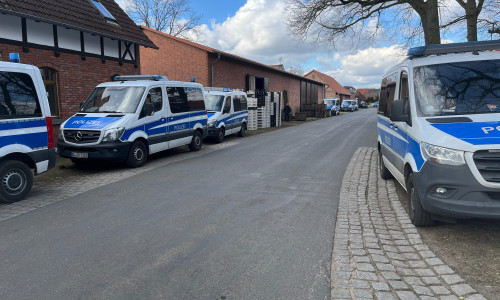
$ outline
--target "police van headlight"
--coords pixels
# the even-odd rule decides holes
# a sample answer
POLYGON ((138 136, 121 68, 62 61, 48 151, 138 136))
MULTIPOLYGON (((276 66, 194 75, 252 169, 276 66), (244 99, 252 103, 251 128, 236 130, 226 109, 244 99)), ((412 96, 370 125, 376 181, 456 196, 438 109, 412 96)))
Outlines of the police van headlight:
POLYGON ((218 120, 214 119, 209 119, 208 122, 208 127, 215 127, 216 121, 218 120))
POLYGON ((465 164, 464 151, 462 151, 441 147, 425 143, 421 143, 422 153, 425 160, 429 160, 433 162, 444 164, 453 165, 460 165, 465 164))
POLYGON ((102 141, 115 141, 119 139, 122 135, 124 132, 125 128, 123 127, 118 127, 120 128, 115 128, 107 130, 104 132, 104 136, 102 141))

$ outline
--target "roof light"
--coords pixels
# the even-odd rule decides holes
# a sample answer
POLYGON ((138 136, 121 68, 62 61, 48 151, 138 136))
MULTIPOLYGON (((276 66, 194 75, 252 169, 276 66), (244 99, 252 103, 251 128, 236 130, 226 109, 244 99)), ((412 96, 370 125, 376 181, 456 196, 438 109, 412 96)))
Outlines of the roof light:
POLYGON ((228 88, 224 88, 223 91, 225 92, 229 92, 232 91, 228 88))
POLYGON ((492 50, 500 50, 500 40, 494 40, 490 41, 468 42, 461 43, 441 44, 434 44, 430 45, 411 48, 408 53, 408 56, 413 57, 427 56, 432 55, 452 53, 467 52, 485 51, 492 50))
POLYGON ((20 63, 20 57, 19 53, 10 53, 9 56, 9 61, 12 62, 16 63, 20 63))
POLYGON ((131 81, 144 80, 161 81, 168 80, 168 78, 164 76, 160 75, 118 75, 113 78, 115 82, 116 81, 131 81))

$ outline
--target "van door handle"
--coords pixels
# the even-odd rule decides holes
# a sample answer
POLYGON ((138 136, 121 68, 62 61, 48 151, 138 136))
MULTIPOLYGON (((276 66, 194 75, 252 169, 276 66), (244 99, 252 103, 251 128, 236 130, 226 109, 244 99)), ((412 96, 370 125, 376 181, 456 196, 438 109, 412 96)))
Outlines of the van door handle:
POLYGON ((397 130, 398 128, 398 127, 395 123, 394 125, 394 129, 397 130))
POLYGON ((390 122, 390 127, 393 128, 394 124, 393 122, 390 122))
POLYGON ((162 116, 161 121, 165 121, 165 118, 163 117, 162 116))

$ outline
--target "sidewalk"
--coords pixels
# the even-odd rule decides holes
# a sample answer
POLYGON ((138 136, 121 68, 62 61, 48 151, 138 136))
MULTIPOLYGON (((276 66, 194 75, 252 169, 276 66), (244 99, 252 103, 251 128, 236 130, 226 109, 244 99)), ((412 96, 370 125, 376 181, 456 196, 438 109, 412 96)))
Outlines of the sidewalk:
POLYGON ((332 299, 439 299, 443 300, 454 299, 485 299, 444 263, 423 243, 417 229, 413 226, 399 200, 392 180, 386 181, 379 177, 377 150, 373 148, 359 148, 354 155, 343 178, 334 239, 334 247, 332 255, 331 290, 332 299))

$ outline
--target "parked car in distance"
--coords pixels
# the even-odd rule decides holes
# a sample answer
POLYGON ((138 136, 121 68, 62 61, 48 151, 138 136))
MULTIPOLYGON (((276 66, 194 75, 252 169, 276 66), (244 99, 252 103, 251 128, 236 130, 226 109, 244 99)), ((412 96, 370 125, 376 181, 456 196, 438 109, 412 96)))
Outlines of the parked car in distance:
POLYGON ((372 106, 374 107, 378 107, 379 105, 379 101, 375 101, 377 102, 374 102, 372 106))
POLYGON ((493 41, 432 45, 410 49, 407 59, 388 70, 382 78, 377 126, 380 176, 384 179, 394 178, 406 189, 411 222, 417 226, 432 226, 434 221, 453 222, 457 219, 474 218, 500 219, 500 104, 498 72, 500 66, 500 41, 493 41))
POLYGON ((178 146, 189 145, 190 150, 197 151, 201 149, 203 140, 207 133, 207 115, 205 107, 203 86, 199 83, 170 81, 161 75, 131 75, 129 76, 116 76, 114 82, 107 82, 98 85, 77 113, 64 122, 61 127, 58 145, 59 155, 70 159, 75 163, 84 163, 90 160, 113 162, 124 162, 131 167, 139 167, 145 164, 148 155, 178 146))
POLYGON ((341 106, 341 111, 347 111, 352 112, 356 110, 356 105, 355 101, 357 100, 350 99, 346 99, 348 100, 343 100, 341 106))
POLYGON ((223 142, 225 136, 236 133, 241 137, 243 137, 247 128, 248 115, 247 100, 247 96, 245 92, 226 88, 206 87, 204 94, 205 104, 208 116, 208 136, 214 139, 219 143, 223 142))
POLYGON ((0 201, 6 203, 12 203, 23 199, 31 190, 33 183, 33 173, 37 175, 55 167, 56 157, 53 130, 50 108, 40 71, 36 66, 10 62, 0 62, 0 174, 0 201))
POLYGON ((323 103, 327 105, 327 109, 330 109, 331 111, 331 115, 334 116, 340 114, 340 99, 338 98, 324 98, 323 101, 323 103))
POLYGON ((361 101, 359 105, 360 108, 368 108, 368 103, 365 101, 361 101))

